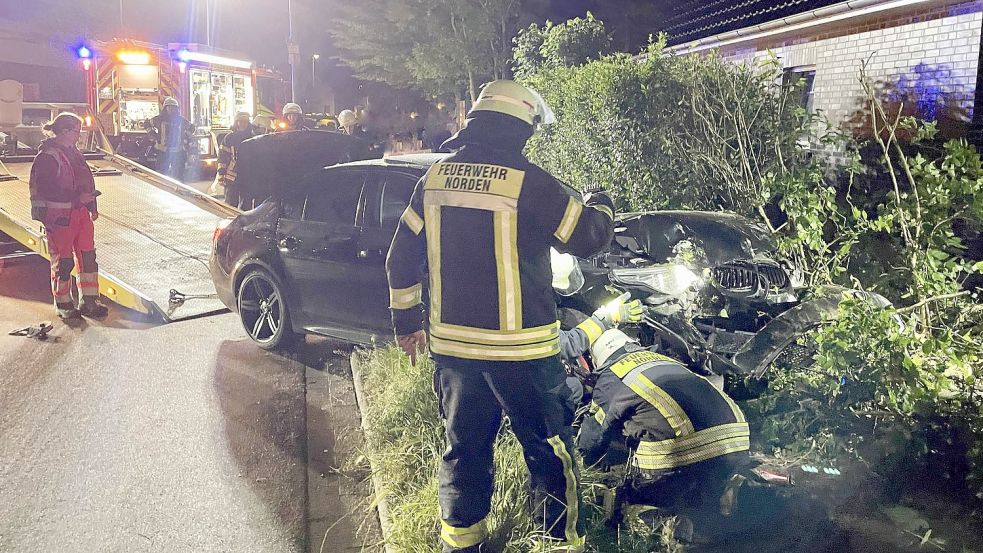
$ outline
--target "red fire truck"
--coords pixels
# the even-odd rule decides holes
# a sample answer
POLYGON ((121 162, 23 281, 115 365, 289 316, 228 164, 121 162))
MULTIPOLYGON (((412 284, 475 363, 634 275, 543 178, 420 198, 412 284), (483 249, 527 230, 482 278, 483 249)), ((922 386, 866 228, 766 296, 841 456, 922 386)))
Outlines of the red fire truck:
POLYGON ((130 40, 114 40, 81 46, 76 50, 86 74, 87 100, 110 141, 125 154, 139 151, 146 141, 145 121, 157 115, 165 97, 173 97, 178 100, 182 114, 193 124, 198 157, 207 165, 214 165, 220 141, 231 129, 235 113, 243 110, 255 116, 257 107, 257 88, 253 62, 226 52, 196 44, 170 43, 165 46, 130 40))

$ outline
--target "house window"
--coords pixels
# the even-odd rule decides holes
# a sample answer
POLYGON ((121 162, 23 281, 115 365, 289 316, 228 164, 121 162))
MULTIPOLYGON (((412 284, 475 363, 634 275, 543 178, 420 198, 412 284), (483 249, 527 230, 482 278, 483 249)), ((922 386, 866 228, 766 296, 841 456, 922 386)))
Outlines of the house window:
POLYGON ((815 67, 795 67, 793 68, 785 68, 783 76, 783 85, 793 88, 798 93, 801 106, 809 113, 813 112, 814 85, 816 73, 815 67))

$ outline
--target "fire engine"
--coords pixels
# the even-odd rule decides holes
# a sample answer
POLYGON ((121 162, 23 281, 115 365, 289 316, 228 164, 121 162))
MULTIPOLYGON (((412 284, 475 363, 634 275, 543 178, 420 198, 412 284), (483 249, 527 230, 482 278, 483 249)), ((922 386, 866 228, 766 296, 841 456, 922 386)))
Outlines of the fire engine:
POLYGON ((182 115, 192 123, 198 155, 205 164, 214 165, 222 138, 231 130, 235 114, 241 110, 255 116, 257 108, 257 85, 253 62, 223 51, 197 44, 173 43, 159 45, 130 40, 115 40, 82 45, 76 51, 86 77, 87 100, 111 143, 120 153, 139 151, 148 131, 143 123, 158 114, 166 96, 178 99, 182 115))

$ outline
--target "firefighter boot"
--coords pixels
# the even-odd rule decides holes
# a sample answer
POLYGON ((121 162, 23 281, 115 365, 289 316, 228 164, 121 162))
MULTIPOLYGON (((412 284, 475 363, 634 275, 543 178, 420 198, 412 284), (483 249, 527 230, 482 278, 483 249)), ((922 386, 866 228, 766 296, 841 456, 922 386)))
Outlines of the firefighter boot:
POLYGON ((63 320, 76 319, 80 318, 80 311, 74 307, 71 303, 56 303, 56 312, 59 318, 63 320))
POLYGON ((87 317, 99 319, 106 317, 108 315, 109 309, 106 305, 101 302, 97 296, 83 296, 80 302, 78 312, 87 317))

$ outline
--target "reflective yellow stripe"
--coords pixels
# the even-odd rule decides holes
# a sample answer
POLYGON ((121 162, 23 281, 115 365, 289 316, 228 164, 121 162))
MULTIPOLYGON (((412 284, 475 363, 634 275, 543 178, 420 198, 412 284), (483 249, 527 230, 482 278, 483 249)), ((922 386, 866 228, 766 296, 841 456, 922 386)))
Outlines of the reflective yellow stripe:
POLYGON ((430 343, 432 353, 469 359, 480 360, 507 361, 522 361, 540 359, 559 354, 560 349, 559 340, 555 339, 538 344, 519 346, 512 345, 496 346, 457 342, 444 339, 436 336, 432 336, 430 343))
POLYGON ((487 519, 483 519, 475 524, 465 528, 460 528, 449 525, 446 521, 441 520, 441 531, 440 535, 442 540, 452 547, 457 548, 465 548, 480 544, 484 540, 487 535, 487 519))
POLYGON ((496 262, 497 266, 500 326, 504 330, 515 330, 522 327, 522 310, 517 242, 517 221, 515 212, 495 212, 494 217, 496 262))
POLYGON ((625 383, 636 393, 657 409, 674 431, 677 437, 693 433, 694 429, 692 423, 686 414, 676 401, 663 390, 657 386, 642 374, 637 374, 632 378, 626 379, 625 383), (633 382, 626 381, 633 380, 633 382))
POLYGON ((531 345, 559 338, 559 321, 538 327, 518 330, 497 330, 468 327, 437 322, 431 319, 430 330, 435 337, 448 339, 471 343, 498 346, 523 345, 531 345))
POLYGON ((606 205, 600 204, 601 205, 596 205, 590 206, 593 208, 603 213, 613 220, 614 216, 611 208, 606 205))
POLYGON ((747 423, 741 422, 736 422, 712 426, 682 437, 656 441, 641 440, 638 447, 639 452, 649 454, 661 454, 680 453, 695 448, 701 447, 718 440, 749 435, 749 427, 747 423))
POLYGON ((32 207, 46 207, 48 203, 44 200, 38 199, 32 199, 31 202, 32 207))
POLYGON ((422 283, 418 283, 410 287, 401 289, 396 289, 390 288, 390 307, 393 309, 407 309, 422 303, 422 283))
POLYGON ((430 290, 429 306, 432 321, 441 321, 441 245, 440 240, 441 214, 439 206, 425 206, 425 225, 429 266, 430 290))
POLYGON ((424 229, 424 220, 415 212, 411 206, 408 206, 404 211, 401 217, 401 219, 414 234, 417 235, 424 229))
POLYGON ((579 515, 579 505, 577 491, 577 483, 573 461, 562 439, 558 436, 554 436, 548 439, 548 443, 552 445, 554 452, 561 461, 566 484, 565 491, 565 500, 566 512, 564 533, 568 544, 578 544, 583 538, 577 533, 577 523, 579 515))
POLYGON ((593 417, 599 424, 603 425, 606 418, 606 414, 601 406, 592 401, 590 404, 591 409, 594 411, 593 417))
POLYGON ((666 356, 649 351, 639 351, 627 355, 623 357, 616 363, 611 366, 611 371, 620 378, 625 378, 630 372, 644 364, 658 362, 678 364, 678 362, 666 356))
POLYGON ((587 337, 590 344, 593 344, 600 336, 603 332, 603 328, 592 318, 588 318, 576 327, 584 332, 587 337))
POLYGON ((734 423, 709 428, 685 437, 655 442, 641 441, 633 463, 641 469, 658 470, 688 465, 736 452, 749 450, 749 431, 746 423, 734 423))
POLYGON ((515 199, 519 197, 524 179, 524 171, 514 168, 491 164, 471 163, 445 162, 432 165, 425 178, 424 189, 428 191, 454 191, 480 195, 491 195, 515 199))
POLYGON ((554 233, 555 236, 560 242, 565 243, 569 240, 576 226, 582 212, 583 206, 577 199, 570 197, 565 212, 557 229, 554 233))
POLYGON ((518 203, 516 199, 492 194, 479 194, 467 192, 440 190, 427 190, 424 199, 424 205, 435 205, 483 210, 496 212, 517 210, 518 203))
POLYGON ((44 203, 47 208, 60 209, 71 209, 74 205, 70 202, 64 202, 46 201, 44 203))
MULTIPOLYGON (((723 391, 717 390, 720 395, 726 400, 732 411, 734 415, 736 420, 740 422, 746 422, 746 418, 742 411, 732 399, 723 391)), ((710 385, 713 386, 712 382, 710 385)), ((713 388, 716 390, 716 387, 713 388)))

